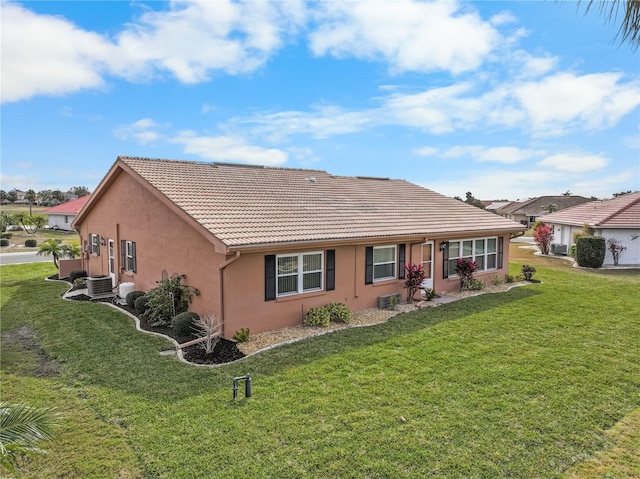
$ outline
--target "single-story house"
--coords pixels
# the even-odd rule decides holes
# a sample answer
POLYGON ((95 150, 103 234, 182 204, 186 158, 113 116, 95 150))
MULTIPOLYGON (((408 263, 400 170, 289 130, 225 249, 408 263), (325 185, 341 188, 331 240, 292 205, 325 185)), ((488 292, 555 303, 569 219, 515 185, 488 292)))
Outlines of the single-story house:
POLYGON ((48 227, 51 229, 55 229, 72 231, 71 223, 75 218, 78 213, 90 198, 90 194, 58 205, 47 209, 42 212, 48 216, 48 227))
POLYGON ((531 228, 539 217, 554 211, 560 211, 566 208, 591 201, 590 199, 580 196, 564 195, 558 196, 543 196, 531 199, 521 202, 512 202, 496 209, 495 212, 500 215, 531 228))
MULTIPOLYGON (((554 237, 553 243, 564 245, 568 248, 573 244, 573 234, 582 230, 584 224, 588 224, 594 231, 595 235, 602 236, 606 239, 615 238, 626 249, 620 256, 619 265, 627 265, 640 266, 640 191, 606 200, 598 201, 593 201, 542 216, 540 220, 553 227, 554 237)), ((605 265, 614 265, 612 253, 607 249, 604 261, 605 265)))
POLYGON ((308 309, 334 302, 344 303, 353 311, 377 307, 379 298, 400 293, 404 299, 404 265, 422 264, 428 276, 423 285, 441 292, 459 288, 455 267, 457 258, 471 258, 479 264, 475 278, 489 282, 492 276, 508 273, 510 233, 525 230, 522 225, 401 179, 335 176, 324 171, 229 164, 119 157, 72 224, 84 242, 83 266, 90 276, 111 275, 115 284, 134 283, 135 289, 146 291, 154 287, 163 275, 186 274, 184 283, 201 290, 189 309, 199 314, 213 314, 224 322, 224 335, 229 338, 242 327, 257 332, 301 324, 308 309))

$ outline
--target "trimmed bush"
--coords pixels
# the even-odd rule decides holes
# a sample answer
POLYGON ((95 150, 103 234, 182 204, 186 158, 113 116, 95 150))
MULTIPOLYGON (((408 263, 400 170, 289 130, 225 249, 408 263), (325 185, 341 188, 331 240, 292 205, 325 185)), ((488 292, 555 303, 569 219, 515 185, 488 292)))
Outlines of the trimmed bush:
POLYGON ((37 240, 33 239, 27 239, 24 244, 26 248, 27 247, 36 247, 37 245, 37 240))
POLYGON ((425 295, 424 297, 426 301, 430 301, 436 297, 437 297, 437 293, 436 293, 435 289, 431 288, 424 288, 425 295))
POLYGON ((577 239, 576 250, 576 259, 579 266, 591 268, 600 268, 604 261, 606 250, 606 241, 604 237, 598 236, 582 236, 577 239))
POLYGON ((513 283, 517 280, 516 279, 515 275, 507 274, 505 274, 504 278, 504 282, 508 284, 513 283))
POLYGON ((233 337, 234 340, 240 343, 248 341, 250 336, 250 329, 248 328, 242 328, 236 332, 233 337))
POLYGON ((306 312, 303 323, 308 326, 322 326, 326 327, 330 324, 331 316, 329 310, 325 307, 320 307, 314 308, 312 307, 306 312))
POLYGON ((131 307, 135 307, 135 303, 138 298, 145 295, 145 292, 137 290, 128 293, 125 298, 126 304, 131 307))
POLYGON ((135 312, 141 315, 145 314, 148 306, 149 298, 145 295, 144 295, 137 298, 134 303, 135 312))
POLYGON ((88 276, 86 271, 84 270, 74 270, 70 272, 69 277, 70 281, 75 284, 75 280, 79 278, 85 278, 88 276))
POLYGON ((523 265, 521 269, 521 272, 525 280, 531 280, 533 276, 536 271, 536 268, 532 266, 528 265, 523 265))
POLYGON ((177 335, 182 336, 188 336, 193 333, 193 329, 194 323, 200 319, 199 314, 192 312, 183 312, 176 315, 171 321, 171 325, 177 335))
POLYGON ((475 278, 470 278, 465 282, 463 288, 461 289, 468 291, 475 291, 484 289, 485 285, 483 281, 475 278))
POLYGON ((1 239, 0 240, 0 246, 4 247, 5 246, 9 246, 10 242, 9 243, 9 239, 3 238, 1 239))
POLYGON ((491 284, 494 285, 501 285, 505 283, 505 279, 496 274, 491 277, 491 284))
POLYGON ((570 256, 575 259, 576 257, 576 245, 574 244, 572 244, 569 249, 569 256, 570 256))
POLYGON ((330 315, 330 321, 333 322, 344 323, 348 323, 352 317, 352 313, 350 309, 343 303, 339 303, 331 303, 325 306, 328 311, 330 315))
POLYGON ((0 233, 0 238, 6 239, 10 239, 12 237, 12 233, 10 232, 4 232, 0 233))

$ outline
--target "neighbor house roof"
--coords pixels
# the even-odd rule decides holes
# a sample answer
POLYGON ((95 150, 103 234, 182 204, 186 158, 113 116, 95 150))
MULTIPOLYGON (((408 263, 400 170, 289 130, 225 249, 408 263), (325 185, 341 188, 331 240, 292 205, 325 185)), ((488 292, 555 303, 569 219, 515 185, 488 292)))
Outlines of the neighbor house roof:
POLYGON ((76 215, 88 201, 91 195, 88 195, 81 197, 58 205, 47 209, 42 212, 45 214, 73 215, 76 215))
POLYGON ((543 196, 531 199, 521 202, 513 202, 498 209, 497 212, 500 214, 519 214, 527 216, 540 216, 548 211, 549 205, 556 205, 557 211, 583 203, 591 201, 587 198, 580 196, 574 196, 560 195, 558 196, 543 196))
POLYGON ((563 224, 580 226, 586 223, 593 227, 622 228, 640 228, 640 191, 606 200, 589 202, 546 215, 540 218, 542 221, 555 224, 563 224))
POLYGON ((403 180, 378 178, 337 176, 324 171, 257 166, 119 157, 76 222, 80 222, 99 198, 101 189, 120 171, 128 172, 158 192, 230 248, 264 244, 422 235, 483 231, 520 231, 524 227, 502 217, 403 180))

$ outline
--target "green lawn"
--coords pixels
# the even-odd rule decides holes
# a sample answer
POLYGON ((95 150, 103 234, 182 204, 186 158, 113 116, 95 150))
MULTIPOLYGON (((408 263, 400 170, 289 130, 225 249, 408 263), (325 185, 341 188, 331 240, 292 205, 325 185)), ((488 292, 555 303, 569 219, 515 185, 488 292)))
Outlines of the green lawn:
POLYGON ((423 478, 515 478, 640 477, 640 276, 637 272, 597 273, 572 269, 564 261, 535 258, 529 250, 513 248, 512 273, 524 262, 535 265, 542 283, 514 289, 506 293, 480 296, 394 318, 386 324, 330 334, 272 350, 220 369, 188 366, 158 352, 171 347, 166 340, 136 332, 131 319, 104 305, 66 302, 58 298, 66 286, 41 279, 54 272, 48 263, 0 267, 2 319, 2 400, 59 408, 64 413, 56 444, 47 445, 50 454, 31 461, 20 476, 30 478, 423 478), (231 401, 232 377, 248 373, 253 377, 253 398, 231 401), (42 351, 26 340, 36 330, 42 351))

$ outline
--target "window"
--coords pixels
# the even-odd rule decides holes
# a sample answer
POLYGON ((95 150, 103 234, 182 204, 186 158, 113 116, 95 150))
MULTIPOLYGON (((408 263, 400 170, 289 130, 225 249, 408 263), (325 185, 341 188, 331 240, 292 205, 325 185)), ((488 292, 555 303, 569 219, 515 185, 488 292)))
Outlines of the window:
POLYGON ((91 234, 89 235, 90 245, 90 252, 99 256, 100 254, 100 236, 96 234, 91 234))
POLYGON ((132 241, 125 240, 121 240, 120 244, 121 254, 121 268, 126 271, 130 272, 135 273, 137 272, 136 249, 136 243, 132 241))
POLYGON ((289 296, 302 293, 316 291, 330 291, 335 290, 335 250, 327 250, 323 252, 315 252, 273 255, 265 255, 265 301, 271 301, 279 297, 289 296))
POLYGON ((373 282, 390 279, 394 279, 396 276, 396 246, 384 246, 380 247, 373 247, 373 282))
POLYGON ((501 250, 502 246, 502 241, 495 237, 490 238, 482 238, 469 240, 451 241, 445 251, 444 274, 444 278, 455 275, 457 260, 462 258, 475 261, 477 265, 476 271, 487 271, 496 269, 501 267, 502 254, 501 250))
POLYGON ((314 252, 312 253, 303 253, 291 255, 276 255, 276 262, 277 296, 289 295, 312 291, 322 290, 323 278, 323 252, 314 252))

